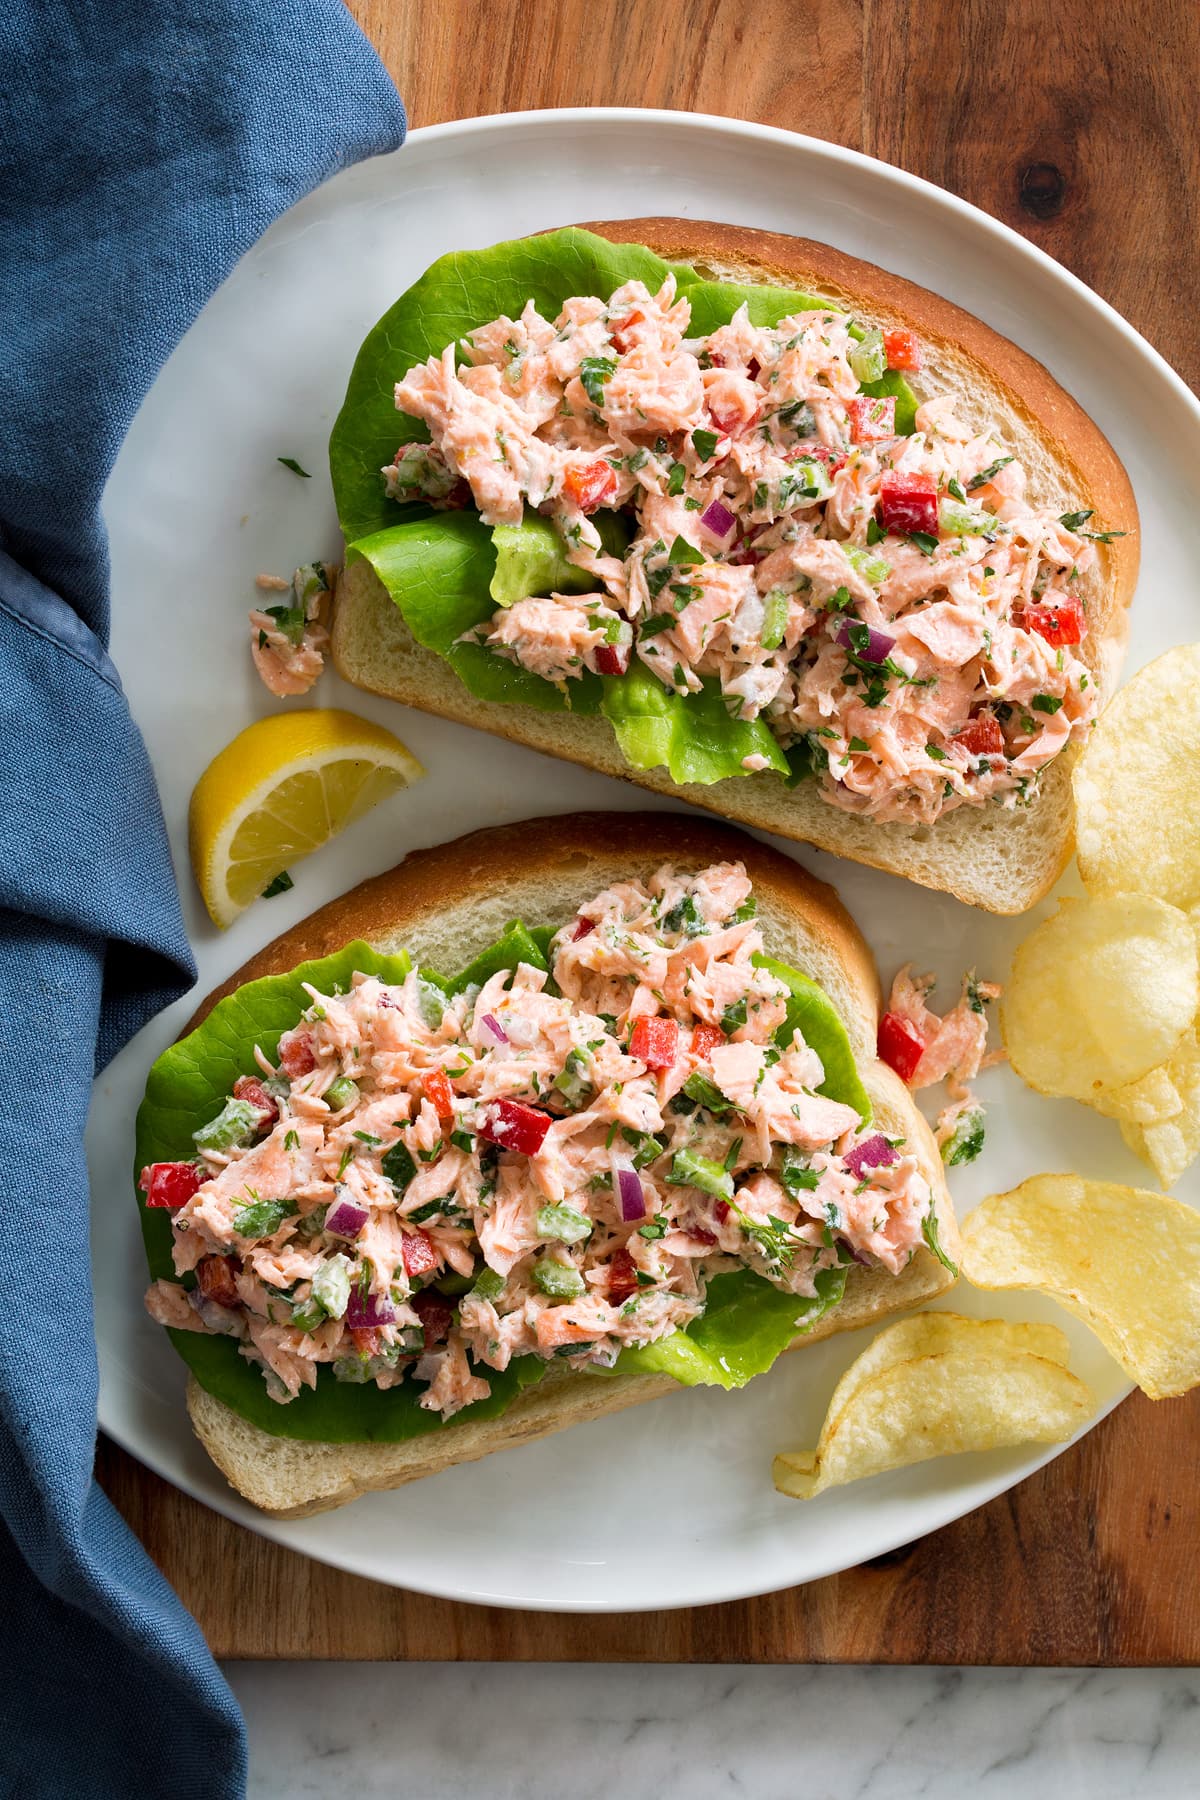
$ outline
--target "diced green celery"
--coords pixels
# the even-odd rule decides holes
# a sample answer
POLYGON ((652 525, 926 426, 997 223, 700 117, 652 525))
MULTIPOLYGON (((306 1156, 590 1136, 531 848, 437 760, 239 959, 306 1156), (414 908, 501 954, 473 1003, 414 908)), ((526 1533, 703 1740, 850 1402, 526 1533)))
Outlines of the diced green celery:
POLYGON ((351 1283, 351 1262, 344 1254, 338 1253, 325 1261, 312 1279, 312 1292, 330 1318, 341 1318, 345 1313, 349 1299, 351 1283))
POLYGON ((436 1030, 441 1026, 446 1006, 446 998, 444 992, 433 983, 418 975, 416 986, 417 990, 418 1007, 422 1020, 428 1029, 436 1030))
POLYGON ((979 535, 994 528, 996 521, 977 507, 944 498, 939 502, 939 526, 942 534, 954 536, 979 535))
POLYGON ((575 1209, 565 1204, 541 1206, 536 1217, 537 1232, 540 1238, 557 1240, 569 1244, 580 1242, 590 1236, 593 1228, 591 1221, 575 1209))
POLYGON ((480 1300, 491 1301, 497 1298, 504 1289, 506 1283, 505 1278, 492 1268, 485 1266, 476 1278, 471 1294, 480 1300))
POLYGON ((673 1185, 694 1187, 728 1201, 733 1199, 733 1176, 719 1163, 683 1148, 673 1158, 668 1180, 673 1185))
POLYGON ((880 585, 891 574, 891 565, 882 557, 874 554, 864 547, 847 544, 842 546, 847 559, 862 578, 874 585, 880 585))
POLYGON ((576 1299, 585 1292, 585 1282, 573 1265, 563 1263, 551 1257, 544 1257, 534 1264, 532 1274, 534 1283, 540 1291, 555 1299, 576 1299))
POLYGON ((344 1075, 337 1078, 326 1091, 324 1097, 332 1112, 338 1112, 353 1104, 358 1100, 360 1091, 356 1082, 344 1075))
POLYGON ((573 1049, 567 1056, 564 1068, 555 1079, 553 1085, 570 1106, 577 1108, 584 1106, 593 1094, 594 1088, 583 1072, 587 1065, 586 1058, 577 1050, 573 1049))
POLYGON ((881 380, 885 373, 887 365, 883 334, 880 328, 871 328, 861 340, 849 350, 848 359, 851 369, 860 383, 865 384, 881 380))
POLYGON ((232 1098, 227 1101, 219 1114, 192 1134, 197 1148, 223 1151, 249 1142, 257 1133, 259 1113, 247 1101, 232 1098))
POLYGON ((765 597, 761 638, 762 647, 767 650, 775 650, 782 645, 789 613, 791 597, 787 591, 781 588, 772 588, 765 597))

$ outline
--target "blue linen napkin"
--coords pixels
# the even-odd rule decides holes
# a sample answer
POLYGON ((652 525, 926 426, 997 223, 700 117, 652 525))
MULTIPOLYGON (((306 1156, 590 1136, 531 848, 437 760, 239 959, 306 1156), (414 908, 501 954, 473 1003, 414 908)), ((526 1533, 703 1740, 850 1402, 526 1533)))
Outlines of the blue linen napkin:
POLYGON ((236 1705, 193 1622, 92 1478, 97 1392, 82 1135, 94 1074, 142 1024, 195 980, 149 761, 108 655, 108 568, 99 497, 128 425, 163 360, 214 289, 275 216, 344 165, 403 142, 404 109, 378 60, 337 0, 9 0, 0 10, 0 807, 0 1551, 0 1792, 38 1799, 141 1795, 226 1800, 245 1791, 245 1738, 236 1705))

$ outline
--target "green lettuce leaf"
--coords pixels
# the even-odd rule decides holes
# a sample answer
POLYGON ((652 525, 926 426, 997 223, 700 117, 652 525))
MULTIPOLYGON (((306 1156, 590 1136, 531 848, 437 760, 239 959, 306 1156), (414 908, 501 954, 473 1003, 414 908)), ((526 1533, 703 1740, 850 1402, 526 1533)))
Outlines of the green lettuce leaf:
MULTIPOLYGON (((617 245, 576 227, 441 258, 404 294, 369 334, 360 350, 330 443, 330 468, 349 560, 366 557, 402 612, 417 641, 447 659, 472 693, 485 701, 525 704, 542 711, 603 712, 611 721, 622 753, 635 768, 666 767, 674 781, 704 784, 744 776, 743 758, 761 754, 770 768, 790 779, 791 767, 765 723, 731 720, 712 682, 696 697, 671 695, 636 658, 626 677, 584 676, 558 687, 481 648, 456 641, 497 609, 534 593, 587 591, 593 584, 566 562, 553 525, 531 514, 521 526, 486 529, 473 514, 443 514, 387 500, 380 472, 401 443, 428 436, 422 424, 396 411, 392 388, 407 370, 501 313, 516 318, 529 298, 551 319, 573 293, 608 294, 634 277, 656 290, 670 269, 692 305, 693 331, 709 334, 745 303, 754 324, 771 327, 790 313, 830 306, 829 300, 773 286, 713 282, 685 264, 668 265, 640 245, 617 245)), ((896 393, 898 429, 911 432, 915 403, 903 376, 891 371, 867 393, 896 393)), ((620 551, 618 520, 597 516, 607 549, 620 551)))
POLYGON ((615 1373, 668 1374, 683 1385, 713 1385, 728 1389, 742 1386, 756 1375, 766 1372, 786 1349, 798 1331, 807 1329, 843 1297, 847 1269, 839 1267, 822 1271, 815 1277, 816 1297, 807 1298, 784 1293, 747 1269, 716 1276, 709 1284, 705 1313, 683 1332, 676 1331, 652 1345, 622 1350, 615 1366, 615 1373))
POLYGON ((743 758, 752 755, 765 756, 769 768, 787 774, 787 758, 763 719, 744 721, 731 719, 716 680, 707 680, 700 694, 685 696, 670 693, 641 661, 636 659, 624 677, 605 677, 601 710, 611 721, 622 753, 632 766, 643 770, 665 765, 675 783, 708 783, 744 775, 743 758))
POLYGON ((668 266, 642 246, 613 245, 591 233, 573 228, 475 250, 452 253, 437 260, 382 318, 364 340, 354 364, 345 399, 330 439, 330 466, 340 524, 348 544, 384 528, 394 520, 395 504, 386 498, 380 470, 393 460, 400 443, 429 438, 422 424, 396 411, 393 387, 414 364, 441 354, 447 345, 503 313, 516 318, 531 297, 543 315, 553 319, 571 294, 608 294, 629 279, 638 278, 654 289, 664 281, 668 266))
POLYGON ((770 956, 759 954, 754 959, 756 964, 767 969, 788 987, 791 995, 786 1019, 776 1036, 781 1043, 789 1043, 796 1028, 800 1030, 804 1040, 821 1058, 825 1074, 819 1093, 854 1107, 865 1125, 870 1123, 872 1113, 871 1102, 858 1074, 852 1049, 841 1018, 825 991, 813 980, 770 956))
MULTIPOLYGON (((325 993, 348 989, 355 971, 401 982, 412 965, 407 955, 385 956, 358 940, 335 954, 247 984, 219 1002, 199 1027, 160 1056, 150 1072, 136 1127, 135 1176, 148 1162, 187 1159, 193 1152, 192 1133, 219 1111, 238 1075, 256 1072, 254 1045, 273 1057, 281 1034, 295 1025, 310 1001, 306 985, 325 993)), ((542 1379, 547 1366, 534 1356, 517 1359, 505 1373, 486 1371, 492 1393, 446 1422, 418 1405, 422 1389, 406 1381, 389 1390, 336 1382, 328 1366, 318 1370, 317 1386, 283 1407, 270 1399, 261 1374, 230 1339, 171 1330, 171 1342, 204 1388, 272 1435, 319 1441, 402 1441, 469 1420, 499 1417, 524 1389, 542 1379)), ((622 1351, 617 1372, 667 1373, 684 1385, 738 1386, 769 1367, 794 1335, 795 1320, 808 1325, 840 1300, 846 1272, 838 1268, 818 1275, 816 1299, 784 1295, 748 1269, 717 1277, 710 1285, 707 1312, 687 1328, 643 1349, 622 1351)), ((789 1035, 797 1022, 826 1067, 825 1094, 868 1109, 841 1020, 823 991, 796 970, 764 958, 794 994, 781 1034, 789 1035)), ((545 969, 552 930, 512 922, 500 939, 451 980, 428 976, 454 993, 522 960, 545 969)), ((169 1212, 147 1208, 138 1191, 139 1210, 151 1278, 174 1279, 169 1212)))
MULTIPOLYGON (((539 710, 595 713, 602 698, 601 678, 590 672, 560 688, 478 644, 459 643, 462 634, 491 618, 497 607, 490 590, 498 565, 491 532, 472 511, 435 514, 375 533, 348 547, 347 561, 367 560, 400 609, 416 641, 446 659, 473 694, 487 701, 526 704, 539 710)), ((510 557, 503 580, 511 586, 515 580, 514 562, 520 559, 520 552, 510 557)), ((508 529, 523 533, 525 526, 508 529)))
MULTIPOLYGON (((529 510, 519 526, 500 525, 491 529, 496 565, 488 588, 493 607, 509 607, 524 598, 556 592, 575 594, 592 591, 599 585, 593 576, 568 561, 563 538, 551 521, 529 510)), ((629 543, 629 529, 620 515, 603 511, 593 517, 604 551, 622 557, 629 543)))

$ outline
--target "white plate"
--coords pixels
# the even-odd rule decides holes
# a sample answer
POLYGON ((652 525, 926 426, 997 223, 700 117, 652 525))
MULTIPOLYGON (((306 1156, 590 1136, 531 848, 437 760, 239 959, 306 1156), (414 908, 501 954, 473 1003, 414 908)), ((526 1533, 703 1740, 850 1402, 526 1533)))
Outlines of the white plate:
MULTIPOLYGON (((157 770, 204 994, 273 934, 412 848, 499 820, 586 807, 653 804, 624 786, 324 680, 314 699, 349 706, 397 729, 429 767, 429 779, 370 814, 328 852, 298 867, 294 891, 252 909, 223 937, 208 925, 188 873, 184 824, 188 794, 202 767, 240 728, 273 706, 250 672, 244 620, 257 570, 283 571, 338 544, 323 451, 361 337, 398 294, 439 254, 578 219, 661 213, 734 221, 821 238, 949 295, 1041 358, 1108 433, 1134 480, 1145 536, 1129 669, 1195 632, 1192 596, 1200 557, 1200 408, 1178 378, 1111 310, 1037 250, 981 213, 906 174, 830 145, 733 121, 663 113, 592 109, 468 121, 415 132, 403 152, 347 170, 272 228, 211 302, 163 371, 132 429, 105 498, 113 549, 116 657, 157 770), (277 455, 296 456, 314 477, 302 482, 277 464, 277 455)), ((798 1505, 773 1494, 769 1458, 781 1445, 811 1442, 835 1378, 866 1341, 856 1333, 791 1357, 740 1395, 692 1391, 302 1523, 270 1523, 235 1497, 195 1443, 185 1417, 183 1365, 141 1308, 145 1264, 129 1188, 133 1117, 148 1066, 188 1016, 189 999, 155 1020, 101 1077, 90 1131, 101 1424, 123 1445, 190 1494, 292 1548, 382 1581, 469 1600, 584 1611, 649 1609, 742 1597, 823 1576, 908 1542, 977 1506, 1049 1460, 1042 1450, 940 1460, 798 1505)), ((964 966, 1000 976, 1027 922, 1001 922, 897 880, 784 845, 843 892, 889 977, 902 959, 939 969, 948 999, 964 966)), ((1070 1169, 1144 1184, 1148 1173, 1124 1148, 1116 1126, 1071 1103, 1037 1101, 1006 1071, 987 1076, 988 1152, 953 1183, 959 1208, 1036 1170, 1070 1169)), ((1127 1389, 1120 1371, 1081 1329, 1050 1307, 1019 1297, 1010 1305, 958 1291, 952 1304, 975 1313, 1052 1316, 1071 1333, 1074 1364, 1109 1409, 1127 1389)))

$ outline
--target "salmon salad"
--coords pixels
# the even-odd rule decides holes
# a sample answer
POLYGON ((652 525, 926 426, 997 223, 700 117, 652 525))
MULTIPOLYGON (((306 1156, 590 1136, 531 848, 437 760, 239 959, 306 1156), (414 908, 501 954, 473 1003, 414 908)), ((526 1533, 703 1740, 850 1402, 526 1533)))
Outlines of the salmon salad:
MULTIPOLYGON (((407 372, 394 390, 397 408, 428 428, 429 442, 403 444, 383 475, 389 497, 444 508, 474 506, 485 525, 519 525, 528 506, 555 521, 569 561, 595 578, 594 592, 532 596, 498 609, 466 638, 567 691, 584 674, 623 676, 636 658, 674 695, 717 689, 732 719, 764 721, 795 770, 810 769, 831 806, 884 821, 930 822, 963 805, 1027 803, 1043 768, 1091 726, 1098 700, 1079 648, 1089 629, 1082 580, 1107 536, 1085 511, 1059 513, 1030 499, 1025 468, 997 429, 979 423, 979 395, 943 390, 920 399, 911 431, 901 432, 887 376, 919 372, 923 347, 911 329, 862 328, 843 312, 804 309, 770 327, 752 324, 746 304, 710 335, 691 335, 691 305, 670 276, 656 293, 630 280, 605 299, 576 295, 550 320, 530 301, 516 319, 501 315, 407 372), (595 514, 621 513, 630 535, 623 555, 604 547, 595 514)), ((769 759, 752 754, 742 767, 753 774, 769 759)))
POLYGON ((194 1156, 141 1171, 146 1204, 170 1211, 175 1279, 155 1281, 145 1303, 163 1326, 232 1337, 280 1404, 315 1386, 323 1364, 338 1382, 420 1385, 420 1406, 446 1419, 490 1394, 489 1375, 526 1356, 583 1370, 612 1369, 624 1348, 649 1345, 700 1318, 714 1276, 745 1269, 804 1304, 822 1272, 856 1263, 897 1274, 937 1235, 931 1183, 906 1143, 864 1124, 856 1109, 821 1092, 826 1070, 798 1027, 788 1031, 790 990, 766 957, 751 884, 740 862, 684 873, 665 865, 650 879, 618 882, 587 900, 551 939, 547 970, 521 961, 456 994, 415 966, 396 984, 358 973, 344 993, 307 990, 310 1005, 269 1056, 256 1048, 257 1074, 240 1076, 219 1112, 194 1133, 194 1156))

